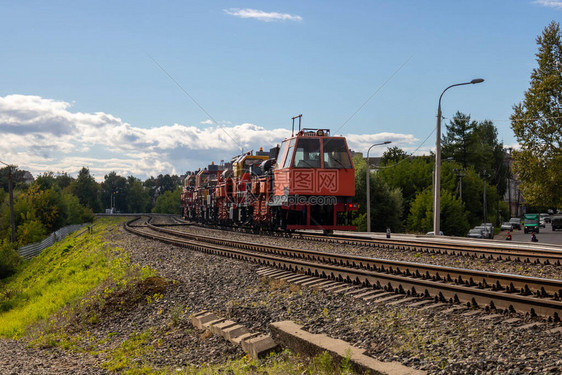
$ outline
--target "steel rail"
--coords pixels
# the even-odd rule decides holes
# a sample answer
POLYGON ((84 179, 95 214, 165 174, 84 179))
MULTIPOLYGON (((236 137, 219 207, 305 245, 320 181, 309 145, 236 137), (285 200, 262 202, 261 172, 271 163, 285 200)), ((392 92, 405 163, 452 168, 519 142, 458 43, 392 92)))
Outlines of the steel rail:
POLYGON ((196 240, 175 239, 155 233, 147 233, 126 224, 126 230, 144 237, 204 252, 257 263, 263 265, 326 278, 381 288, 398 293, 402 293, 414 296, 422 296, 431 297, 438 301, 458 302, 473 306, 487 306, 497 309, 524 312, 552 317, 557 321, 562 311, 562 301, 545 297, 539 293, 535 295, 521 295, 510 291, 492 290, 481 286, 447 282, 443 279, 437 280, 382 271, 365 269, 351 268, 342 265, 326 264, 295 258, 286 258, 254 251, 240 250, 222 245, 201 243, 196 240))
POLYGON ((491 259, 495 259, 513 261, 522 261, 530 263, 538 263, 562 265, 562 251, 555 249, 528 249, 506 248, 502 246, 494 246, 491 244, 476 244, 440 243, 440 242, 392 239, 379 239, 363 238, 355 236, 335 235, 328 236, 300 232, 294 233, 292 237, 331 243, 341 243, 379 248, 426 252, 439 254, 458 255, 466 256, 467 255, 485 257, 491 259))
POLYGON ((243 241, 239 241, 183 232, 154 226, 148 223, 148 227, 156 231, 194 240, 247 250, 265 252, 279 256, 295 258, 318 262, 390 273, 436 280, 441 280, 485 288, 489 287, 495 290, 506 290, 510 292, 518 291, 528 295, 534 293, 540 296, 552 296, 556 298, 562 298, 562 280, 540 278, 492 272, 458 268, 411 262, 382 259, 362 256, 331 253, 312 250, 293 249, 272 245, 259 244, 243 241))
MULTIPOLYGON (((562 250, 556 249, 519 249, 511 247, 499 246, 491 244, 467 244, 435 242, 430 239, 421 241, 417 240, 390 239, 378 238, 368 238, 351 235, 324 235, 302 232, 269 231, 263 232, 271 235, 324 242, 345 244, 383 249, 422 252, 437 254, 468 256, 491 259, 544 264, 562 265, 562 250)), ((244 227, 232 227, 220 225, 209 225, 198 223, 184 222, 184 225, 195 225, 207 228, 240 230, 255 234, 255 230, 244 227)), ((166 224, 159 224, 166 227, 166 224)))

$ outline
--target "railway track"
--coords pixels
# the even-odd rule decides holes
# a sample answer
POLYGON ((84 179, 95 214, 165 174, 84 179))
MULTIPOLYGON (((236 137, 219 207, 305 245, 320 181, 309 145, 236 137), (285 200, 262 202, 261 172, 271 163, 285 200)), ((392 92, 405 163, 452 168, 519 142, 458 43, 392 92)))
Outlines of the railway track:
POLYGON ((370 247, 390 249, 405 250, 428 253, 461 256, 469 256, 477 258, 485 258, 499 260, 514 261, 530 263, 550 264, 558 266, 562 264, 562 251, 556 248, 540 247, 515 247, 511 244, 503 245, 486 243, 478 244, 454 243, 448 242, 446 243, 428 240, 423 241, 415 240, 387 239, 379 239, 363 238, 356 236, 348 236, 344 235, 332 236, 304 233, 293 234, 294 237, 330 243, 338 243, 370 247))
MULTIPOLYGON (((546 245, 535 246, 522 244, 518 247, 511 243, 500 244, 484 243, 476 243, 448 242, 436 241, 429 238, 421 240, 417 239, 405 239, 394 238, 390 239, 382 238, 367 238, 355 235, 329 235, 301 232, 270 231, 265 233, 270 235, 287 237, 336 244, 345 244, 355 246, 371 247, 377 249, 397 250, 433 254, 438 254, 469 257, 503 261, 509 261, 559 266, 562 265, 562 252, 559 247, 546 245)), ((199 223, 188 223, 176 218, 174 224, 159 224, 165 226, 172 226, 189 225, 196 225, 206 228, 239 231, 255 234, 254 230, 242 227, 230 227, 211 225, 203 225, 199 223)))
POLYGON ((297 273, 336 281, 342 281, 409 297, 432 299, 437 302, 466 304, 471 307, 483 307, 491 309, 525 313, 544 316, 558 322, 562 313, 562 280, 556 280, 448 267, 328 253, 237 241, 214 237, 187 233, 152 225, 146 220, 132 224, 136 219, 126 223, 125 228, 130 232, 149 238, 207 253, 225 256, 297 273))

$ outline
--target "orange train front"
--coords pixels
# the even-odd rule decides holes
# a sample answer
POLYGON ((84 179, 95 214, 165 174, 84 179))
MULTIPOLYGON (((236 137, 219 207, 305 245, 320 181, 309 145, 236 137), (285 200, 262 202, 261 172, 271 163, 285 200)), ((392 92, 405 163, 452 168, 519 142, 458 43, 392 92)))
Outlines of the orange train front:
POLYGON ((284 230, 307 229, 322 230, 326 232, 336 230, 355 230, 351 223, 351 212, 357 210, 357 205, 353 203, 355 188, 355 172, 345 137, 331 137, 328 129, 303 129, 293 136, 283 141, 280 147, 273 148, 269 153, 261 151, 254 153, 250 152, 234 157, 231 162, 221 166, 210 166, 198 175, 209 173, 213 178, 213 184, 204 183, 204 179, 188 176, 185 181, 184 192, 182 196, 182 214, 187 220, 225 225, 247 226, 259 229, 280 229, 284 230))
POLYGON ((355 175, 351 157, 346 141, 344 137, 330 137, 328 129, 304 129, 295 136, 283 141, 280 148, 274 172, 274 193, 269 206, 280 209, 281 219, 280 226, 284 229, 319 229, 327 231, 336 229, 345 230, 354 230, 349 213, 357 209, 356 205, 352 203, 355 192, 355 175))

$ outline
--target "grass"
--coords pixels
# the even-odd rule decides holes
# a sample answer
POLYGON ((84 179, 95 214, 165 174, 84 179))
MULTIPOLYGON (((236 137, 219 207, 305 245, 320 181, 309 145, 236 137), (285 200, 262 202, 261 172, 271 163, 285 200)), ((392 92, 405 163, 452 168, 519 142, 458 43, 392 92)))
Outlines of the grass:
MULTIPOLYGON (((47 319, 54 313, 71 304, 79 304, 83 296, 109 279, 119 282, 126 282, 126 275, 130 274, 133 267, 128 256, 123 251, 104 242, 102 235, 105 231, 119 225, 123 220, 113 218, 97 220, 93 234, 83 234, 77 238, 70 236, 43 251, 39 256, 31 260, 20 272, 5 280, 0 285, 0 337, 21 338, 30 326, 47 319)), ((148 269, 141 269, 140 273, 146 276, 153 273, 148 269)))
MULTIPOLYGON (((115 310, 126 309, 139 303, 152 304, 162 300, 169 284, 168 280, 159 277, 154 270, 131 263, 127 253, 104 240, 104 233, 116 229, 124 220, 116 218, 104 218, 96 220, 93 233, 85 233, 75 238, 71 236, 46 249, 37 257, 28 262, 14 275, 0 282, 0 337, 20 339, 25 338, 29 345, 39 347, 57 347, 63 350, 77 351, 100 355, 105 360, 101 366, 113 373, 130 375, 153 374, 160 375, 183 374, 201 375, 222 373, 227 374, 335 374, 351 374, 349 358, 335 364, 329 354, 325 353, 312 359, 304 358, 286 351, 274 354, 265 359, 255 360, 247 356, 217 364, 159 366, 154 360, 162 339, 156 339, 163 329, 177 329, 188 306, 175 306, 170 311, 170 327, 151 327, 139 332, 132 332, 126 338, 112 331, 101 337, 96 337, 88 331, 105 316, 115 310)), ((272 283, 264 286, 275 292, 292 295, 301 291, 283 283, 272 283)))
POLYGON ((109 360, 102 365, 107 370, 125 375, 170 375, 174 374, 187 375, 209 375, 220 374, 243 375, 250 374, 287 375, 299 375, 303 374, 314 375, 350 375, 355 373, 351 370, 350 355, 342 360, 341 363, 334 362, 330 354, 325 352, 313 358, 305 358, 286 350, 280 353, 271 353, 267 358, 258 360, 253 359, 248 355, 236 360, 229 360, 223 363, 214 365, 206 364, 198 366, 189 365, 185 367, 174 366, 157 369, 151 367, 149 359, 153 355, 154 345, 151 339, 151 334, 148 330, 141 333, 135 333, 109 354, 109 360))

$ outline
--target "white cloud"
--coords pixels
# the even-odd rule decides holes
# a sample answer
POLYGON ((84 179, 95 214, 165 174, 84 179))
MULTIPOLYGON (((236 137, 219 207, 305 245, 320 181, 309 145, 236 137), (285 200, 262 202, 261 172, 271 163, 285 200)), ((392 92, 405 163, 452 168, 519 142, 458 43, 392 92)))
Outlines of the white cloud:
POLYGON ((534 4, 538 4, 546 7, 557 8, 558 8, 562 9, 562 1, 558 0, 537 0, 533 1, 534 4))
POLYGON ((376 146, 371 149, 370 155, 374 152, 379 155, 389 147, 397 146, 403 149, 407 146, 415 143, 415 142, 419 140, 410 134, 393 133, 383 132, 384 133, 370 134, 350 134, 346 135, 348 145, 353 151, 362 152, 366 155, 367 151, 371 145, 387 141, 391 141, 391 144, 376 146), (376 150, 380 150, 380 152, 376 150))
POLYGON ((209 119, 208 119, 204 121, 199 122, 201 123, 199 124, 206 125, 212 125, 213 123, 213 121, 209 119))
MULTIPOLYGON (((237 125, 215 126, 202 128, 178 124, 156 127, 148 129, 135 127, 112 115, 100 112, 92 113, 70 112, 70 103, 35 96, 17 95, 0 96, 0 150, 1 160, 31 171, 35 175, 48 171, 69 173, 74 175, 85 165, 99 182, 104 175, 114 171, 121 175, 133 175, 142 179, 160 174, 179 173, 205 166, 212 162, 228 161, 241 151, 258 150, 261 146, 266 152, 291 134, 289 128, 267 129, 255 124, 245 123, 237 125)), ((370 145, 388 140, 407 151, 417 140, 412 134, 380 133, 376 134, 346 134, 350 148, 364 153, 370 145)), ((387 147, 377 147, 381 154, 387 147)))
POLYGON ((225 9, 224 12, 230 15, 242 18, 250 18, 255 19, 266 22, 279 21, 297 21, 299 22, 303 20, 301 16, 275 12, 266 12, 259 10, 249 8, 245 9, 232 8, 230 9, 225 9))

